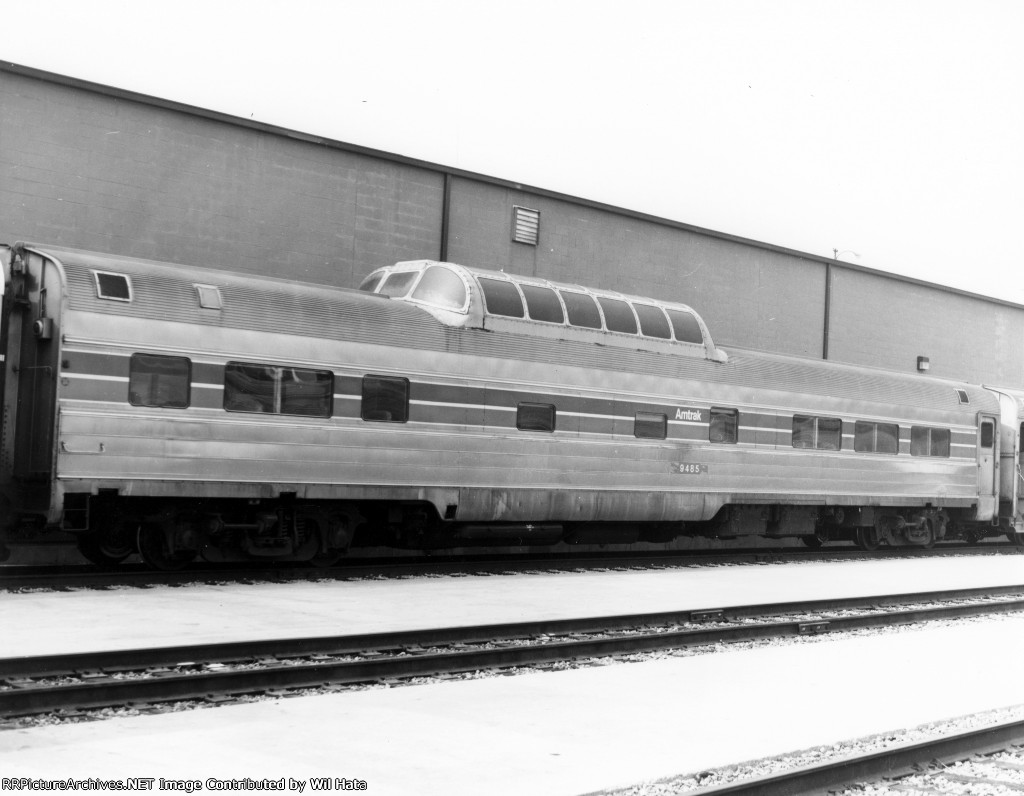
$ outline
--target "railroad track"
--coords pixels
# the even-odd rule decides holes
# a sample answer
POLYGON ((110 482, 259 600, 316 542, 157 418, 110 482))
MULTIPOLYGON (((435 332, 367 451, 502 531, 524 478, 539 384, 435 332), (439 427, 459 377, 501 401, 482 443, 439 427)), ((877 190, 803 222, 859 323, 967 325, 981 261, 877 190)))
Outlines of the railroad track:
POLYGON ((191 700, 218 701, 248 694, 281 694, 301 689, 402 681, 420 677, 439 677, 483 670, 569 665, 594 659, 780 638, 1024 611, 1024 586, 1016 586, 846 599, 559 620, 343 636, 281 639, 0 659, 0 716, 9 718, 73 710, 191 700))
MULTIPOLYGON (((896 742, 878 750, 846 755, 812 765, 795 766, 779 773, 744 777, 741 771, 718 775, 731 780, 726 784, 690 787, 694 777, 683 777, 657 783, 664 788, 658 792, 685 794, 689 796, 794 796, 828 793, 832 796, 854 796, 858 794, 945 793, 1024 793, 1024 719, 1011 718, 1004 720, 995 720, 980 727, 949 732, 922 741, 896 742)), ((638 790, 629 788, 594 792, 586 796, 631 796, 638 790)), ((700 776, 705 781, 715 778, 713 771, 700 776)))
POLYGON ((176 572, 157 572, 137 564, 106 572, 90 565, 72 566, 0 566, 0 591, 14 591, 28 589, 107 588, 124 586, 144 588, 156 585, 179 585, 210 582, 223 583, 278 582, 449 574, 478 575, 536 571, 575 571, 599 568, 640 568, 689 566, 702 563, 731 564, 812 561, 870 560, 968 555, 1023 555, 1024 549, 1007 543, 976 545, 950 544, 929 549, 889 548, 868 552, 850 546, 808 550, 793 548, 714 549, 685 551, 657 551, 597 554, 524 554, 353 559, 328 569, 317 569, 302 565, 282 565, 271 567, 244 565, 198 565, 192 569, 176 572))

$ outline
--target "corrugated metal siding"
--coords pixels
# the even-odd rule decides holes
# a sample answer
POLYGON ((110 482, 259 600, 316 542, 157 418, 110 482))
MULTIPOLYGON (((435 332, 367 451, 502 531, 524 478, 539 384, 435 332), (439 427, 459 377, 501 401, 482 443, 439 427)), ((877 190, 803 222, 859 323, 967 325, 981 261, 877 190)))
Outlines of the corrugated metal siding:
POLYGON ((962 387, 971 395, 971 405, 962 407, 952 385, 889 373, 740 351, 729 351, 729 363, 721 364, 699 359, 571 341, 489 334, 472 330, 449 329, 447 351, 489 357, 519 359, 562 365, 692 380, 748 388, 752 391, 773 390, 796 393, 809 393, 856 401, 889 403, 956 412, 968 417, 981 410, 996 410, 996 401, 990 394, 978 388, 962 387))
POLYGON ((309 286, 270 282, 258 287, 239 284, 233 280, 215 281, 209 273, 197 273, 191 280, 187 273, 131 272, 133 299, 131 304, 97 299, 90 267, 65 263, 72 310, 208 326, 274 332, 282 334, 398 345, 415 339, 419 348, 441 349, 444 345, 443 328, 420 309, 363 294, 324 287, 320 292, 309 286), (223 299, 223 310, 201 310, 194 285, 198 282, 218 286, 223 299))
POLYGON ((512 360, 520 360, 668 378, 688 379, 746 388, 752 391, 767 390, 825 395, 848 400, 889 403, 953 412, 966 418, 978 411, 997 411, 997 400, 984 390, 956 385, 970 392, 970 406, 960 406, 954 385, 919 377, 747 351, 731 351, 728 364, 641 350, 620 346, 446 327, 417 307, 350 290, 236 276, 213 271, 58 251, 66 272, 72 310, 300 336, 512 360), (132 276, 133 300, 130 304, 97 299, 91 268, 123 272, 132 276), (194 283, 218 285, 224 298, 223 311, 200 309, 194 283))
POLYGON ((976 500, 977 484, 974 463, 889 457, 867 465, 864 458, 788 449, 756 455, 728 446, 680 446, 621 439, 581 440, 563 435, 496 433, 465 429, 439 434, 428 424, 393 425, 266 416, 249 417, 200 411, 180 416, 69 406, 63 411, 58 466, 63 480, 131 485, 133 495, 162 494, 169 483, 188 484, 189 493, 235 496, 262 494, 267 486, 304 495, 355 499, 384 484, 393 498, 397 489, 452 489, 462 519, 707 519, 724 499, 814 501, 838 503, 894 505, 940 499, 945 506, 976 500), (701 475, 680 475, 679 462, 700 463, 701 475), (508 501, 490 502, 501 492, 508 501))

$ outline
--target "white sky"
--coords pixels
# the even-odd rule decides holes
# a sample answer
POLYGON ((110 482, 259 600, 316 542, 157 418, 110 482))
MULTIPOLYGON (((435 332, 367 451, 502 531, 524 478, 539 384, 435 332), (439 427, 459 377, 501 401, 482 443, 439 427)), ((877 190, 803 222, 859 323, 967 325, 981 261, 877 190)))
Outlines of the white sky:
POLYGON ((316 0, 36 0, 4 4, 0 59, 594 200, 828 257, 838 247, 844 260, 1024 303, 1024 243, 1019 239, 1024 210, 1024 4, 1018 0, 678 0, 535 0, 491 1, 316 0))

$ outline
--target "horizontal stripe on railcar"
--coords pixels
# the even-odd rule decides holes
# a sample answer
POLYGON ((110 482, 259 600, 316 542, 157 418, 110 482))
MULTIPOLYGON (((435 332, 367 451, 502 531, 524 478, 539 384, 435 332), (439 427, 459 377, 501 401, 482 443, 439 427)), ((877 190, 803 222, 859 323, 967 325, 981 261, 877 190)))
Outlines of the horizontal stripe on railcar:
MULTIPOLYGON (((510 430, 516 427, 516 406, 501 406, 465 403, 442 403, 410 400, 410 405, 422 408, 422 413, 411 414, 408 422, 453 426, 479 426, 510 430)), ((605 434, 633 437, 635 418, 633 414, 614 414, 600 415, 562 410, 561 397, 530 393, 530 397, 556 405, 556 433, 605 434)), ((739 427, 739 438, 736 444, 759 446, 787 446, 792 438, 791 417, 760 415, 768 422, 764 425, 745 424, 739 427)), ((127 378, 103 377, 96 380, 96 386, 89 390, 67 390, 64 400, 120 406, 125 404, 127 378), (115 390, 110 383, 119 384, 115 390)), ((670 441, 707 441, 706 422, 668 420, 667 426, 674 431, 665 438, 670 441)), ((976 447, 974 429, 952 429, 951 458, 972 460, 976 447)), ((334 420, 360 420, 359 406, 361 394, 341 395, 335 393, 334 420)), ((220 392, 210 387, 208 399, 194 395, 191 409, 222 409, 223 401, 220 392)), ((899 451, 901 455, 910 453, 910 425, 900 427, 899 451)), ((232 412, 231 416, 258 416, 265 423, 275 423, 279 417, 289 418, 298 416, 232 412)), ((663 408, 659 403, 637 410, 657 413, 663 408)), ((845 443, 839 453, 854 452, 852 446, 845 443)), ((852 430, 855 421, 844 421, 843 428, 852 430)), ((843 439, 848 442, 853 439, 853 433, 843 433, 843 439)), ((168 413, 188 412, 188 409, 167 409, 168 413)), ((744 412, 743 417, 758 418, 757 414, 744 412)), ((316 420, 320 426, 330 421, 324 418, 316 420)), ((871 453, 880 457, 895 454, 871 453)), ((719 445, 728 446, 734 443, 714 443, 719 445)), ((366 420, 380 426, 387 424, 366 420)))

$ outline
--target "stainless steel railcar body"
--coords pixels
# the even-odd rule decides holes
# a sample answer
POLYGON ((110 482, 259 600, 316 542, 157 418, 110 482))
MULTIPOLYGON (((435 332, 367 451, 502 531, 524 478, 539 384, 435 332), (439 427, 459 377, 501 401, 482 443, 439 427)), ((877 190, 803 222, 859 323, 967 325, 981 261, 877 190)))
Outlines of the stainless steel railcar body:
POLYGON ((66 249, 18 244, 6 268, 3 438, 0 442, 0 493, 8 526, 60 527, 93 539, 102 525, 143 528, 138 539, 158 563, 212 549, 227 538, 246 555, 329 559, 351 543, 355 529, 369 518, 390 528, 389 543, 428 547, 484 539, 538 542, 669 538, 688 529, 719 534, 813 535, 828 527, 892 537, 908 527, 911 541, 932 541, 950 523, 978 533, 999 522, 1000 449, 1011 443, 993 430, 1011 421, 994 392, 977 386, 747 351, 721 352, 697 315, 681 305, 424 261, 384 268, 360 292, 66 249), (860 441, 892 433, 895 450, 864 449, 860 441), (597 307, 597 319, 572 321, 572 305, 597 307))

